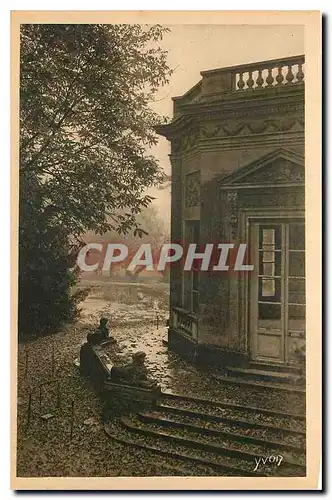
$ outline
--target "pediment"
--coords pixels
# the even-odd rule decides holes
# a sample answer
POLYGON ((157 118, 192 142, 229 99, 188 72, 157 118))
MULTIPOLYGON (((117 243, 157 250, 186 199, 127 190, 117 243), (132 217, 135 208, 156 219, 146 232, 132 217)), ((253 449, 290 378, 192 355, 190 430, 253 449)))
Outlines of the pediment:
POLYGON ((223 187, 238 185, 246 185, 284 183, 303 183, 305 178, 304 157, 298 153, 284 148, 280 148, 238 169, 234 172, 220 180, 220 185, 223 187))

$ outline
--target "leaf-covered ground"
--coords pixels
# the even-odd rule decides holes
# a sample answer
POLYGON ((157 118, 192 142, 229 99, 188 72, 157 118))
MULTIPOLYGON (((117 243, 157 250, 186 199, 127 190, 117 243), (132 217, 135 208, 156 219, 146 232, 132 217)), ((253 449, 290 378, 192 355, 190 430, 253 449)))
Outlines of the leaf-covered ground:
POLYGON ((304 413, 304 398, 300 395, 257 388, 224 385, 210 378, 209 371, 203 372, 168 351, 163 342, 166 336, 165 323, 167 316, 167 298, 143 291, 138 291, 134 298, 115 301, 107 287, 96 285, 83 305, 81 319, 74 325, 70 325, 53 335, 33 338, 19 345, 18 360, 18 395, 17 472, 19 476, 31 477, 42 476, 131 476, 179 475, 179 462, 153 453, 123 445, 107 438, 100 420, 101 402, 89 382, 80 375, 77 363, 80 347, 89 331, 96 325, 100 316, 105 315, 111 317, 111 334, 117 341, 110 354, 118 361, 127 361, 133 351, 144 350, 147 354, 147 363, 153 376, 160 382, 163 388, 177 393, 212 399, 300 413, 304 413), (40 419, 40 415, 53 415, 47 420, 40 419), (45 384, 40 391, 41 383, 45 384))

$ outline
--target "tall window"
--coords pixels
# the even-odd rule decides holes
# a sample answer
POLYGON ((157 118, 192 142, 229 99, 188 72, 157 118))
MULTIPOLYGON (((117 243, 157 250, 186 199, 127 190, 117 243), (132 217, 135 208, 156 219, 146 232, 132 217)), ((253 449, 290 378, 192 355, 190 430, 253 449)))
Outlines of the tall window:
POLYGON ((289 330, 303 328, 305 315, 305 250, 304 246, 305 234, 303 223, 293 222, 289 223, 270 225, 259 225, 259 270, 258 293, 258 326, 269 326, 268 320, 272 320, 270 324, 281 329, 280 319, 286 316, 289 330), (279 320, 278 326, 274 320, 279 320))
MULTIPOLYGON (((194 260, 192 268, 190 271, 183 271, 183 307, 188 310, 195 313, 199 313, 199 268, 200 262, 194 260)), ((185 221, 185 242, 186 246, 192 243, 199 244, 200 222, 195 220, 196 221, 185 221)))
POLYGON ((259 310, 259 318, 281 318, 280 300, 281 296, 281 226, 275 227, 260 227, 259 236, 259 288, 258 292, 259 310))

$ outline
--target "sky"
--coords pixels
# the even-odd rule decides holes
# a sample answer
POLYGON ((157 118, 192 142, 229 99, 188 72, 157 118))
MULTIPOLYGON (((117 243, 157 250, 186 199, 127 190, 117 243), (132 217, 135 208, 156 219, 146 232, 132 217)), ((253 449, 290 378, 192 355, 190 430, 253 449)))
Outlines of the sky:
MULTIPOLYGON (((201 79, 200 72, 206 70, 264 60, 291 56, 304 53, 304 27, 300 25, 252 26, 246 25, 174 25, 168 27, 171 31, 165 35, 161 44, 164 49, 168 50, 168 62, 174 73, 166 86, 160 88, 151 107, 160 114, 171 118, 173 109, 172 97, 182 95, 201 79)), ((170 188, 161 191, 154 188, 148 192, 157 199, 152 202, 167 223, 170 219, 170 188)), ((170 174, 170 164, 168 156, 170 152, 170 146, 166 138, 160 137, 158 144, 150 151, 159 161, 166 173, 170 174)))

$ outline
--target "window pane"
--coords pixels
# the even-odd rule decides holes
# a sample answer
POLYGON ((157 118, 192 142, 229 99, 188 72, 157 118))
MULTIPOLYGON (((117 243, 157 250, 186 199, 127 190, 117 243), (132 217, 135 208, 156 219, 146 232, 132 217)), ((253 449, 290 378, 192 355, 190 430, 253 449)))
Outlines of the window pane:
POLYGON ((304 250, 305 248, 305 228, 304 224, 290 224, 289 227, 289 248, 291 249, 300 250, 304 250))
POLYGON ((305 276, 305 256, 304 252, 294 252, 290 251, 289 254, 289 276, 305 276))
POLYGON ((304 318, 305 316, 305 305, 297 305, 289 304, 288 308, 288 312, 289 318, 304 318))
POLYGON ((282 329, 281 328, 281 304, 266 304, 258 303, 258 320, 257 324, 259 328, 278 330, 282 329))
POLYGON ((262 252, 262 261, 265 262, 274 262, 275 260, 275 253, 273 251, 269 252, 270 251, 266 251, 262 252))
POLYGON ((274 279, 262 278, 262 297, 268 297, 275 296, 275 281, 274 279))
POLYGON ((301 304, 305 304, 306 295, 305 294, 305 280, 303 279, 289 278, 288 285, 288 302, 290 303, 301 304))
POLYGON ((258 300, 261 301, 276 302, 280 302, 281 294, 281 282, 280 278, 267 278, 259 277, 259 295, 258 300))
POLYGON ((281 252, 276 252, 275 255, 275 275, 280 276, 281 276, 281 252))
POLYGON ((281 249, 281 225, 277 225, 273 226, 260 226, 259 231, 259 248, 261 249, 263 248, 267 250, 277 249, 281 249))
POLYGON ((274 276, 275 274, 275 264, 273 263, 263 263, 263 272, 264 276, 274 276))
POLYGON ((288 308, 288 330, 291 331, 305 331, 305 321, 306 309, 304 305, 289 305, 288 308))
POLYGON ((274 270, 273 275, 278 276, 282 275, 281 274, 281 252, 266 252, 260 251, 259 256, 259 274, 266 274, 265 271, 265 264, 268 263, 274 263, 274 270))
POLYGON ((263 245, 266 244, 274 245, 275 243, 275 230, 271 228, 263 228, 262 231, 262 243, 263 245))

